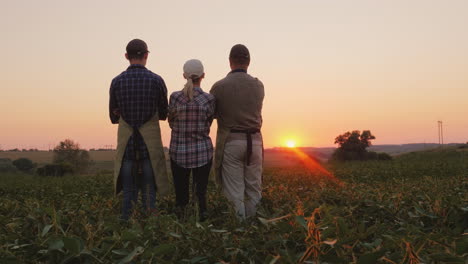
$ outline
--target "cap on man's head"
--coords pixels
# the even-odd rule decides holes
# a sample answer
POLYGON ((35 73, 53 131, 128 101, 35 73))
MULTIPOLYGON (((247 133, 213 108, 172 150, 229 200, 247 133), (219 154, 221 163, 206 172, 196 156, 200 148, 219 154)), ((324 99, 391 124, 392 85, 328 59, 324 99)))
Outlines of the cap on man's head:
POLYGON ((229 58, 237 58, 250 59, 250 56, 249 51, 246 46, 245 46, 241 44, 235 44, 231 49, 229 56, 229 58))
POLYGON ((148 49, 147 45, 143 40, 137 39, 133 39, 128 43, 126 48, 126 52, 131 55, 141 55, 146 53, 149 52, 148 49))

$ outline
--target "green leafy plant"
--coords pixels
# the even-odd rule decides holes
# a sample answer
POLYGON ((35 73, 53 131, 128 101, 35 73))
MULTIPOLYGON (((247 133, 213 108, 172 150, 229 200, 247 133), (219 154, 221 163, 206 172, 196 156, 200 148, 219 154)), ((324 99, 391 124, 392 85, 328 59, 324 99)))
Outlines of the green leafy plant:
POLYGON ((197 222, 196 206, 188 208, 189 213, 184 220, 179 220, 174 213, 174 196, 157 200, 158 214, 149 216, 138 213, 127 223, 119 222, 121 200, 113 194, 112 173, 79 177, 39 177, 23 174, 14 175, 0 174, 0 263, 299 263, 466 263, 468 240, 465 234, 468 227, 468 208, 466 204, 468 185, 468 152, 455 149, 446 151, 420 152, 400 156, 388 162, 370 161, 326 164, 327 169, 341 182, 330 181, 323 175, 303 167, 266 168, 264 173, 263 196, 257 217, 240 223, 230 208, 229 204, 213 183, 209 183, 208 196, 210 215, 204 223, 197 222))

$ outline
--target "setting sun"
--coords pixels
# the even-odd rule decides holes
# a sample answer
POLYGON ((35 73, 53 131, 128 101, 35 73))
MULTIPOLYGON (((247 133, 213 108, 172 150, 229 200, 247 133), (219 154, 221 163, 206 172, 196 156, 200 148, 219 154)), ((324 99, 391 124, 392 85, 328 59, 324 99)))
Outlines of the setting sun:
POLYGON ((293 148, 296 147, 296 142, 293 140, 287 140, 286 142, 286 146, 289 148, 293 148))

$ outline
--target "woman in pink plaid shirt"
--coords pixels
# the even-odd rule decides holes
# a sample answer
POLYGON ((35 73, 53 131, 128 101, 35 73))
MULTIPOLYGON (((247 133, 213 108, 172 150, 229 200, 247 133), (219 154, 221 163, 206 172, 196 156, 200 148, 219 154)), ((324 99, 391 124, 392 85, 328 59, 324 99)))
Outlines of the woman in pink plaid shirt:
POLYGON ((213 95, 204 92, 200 86, 201 82, 205 75, 202 62, 193 58, 185 63, 183 69, 184 71, 183 76, 187 81, 183 90, 172 93, 170 97, 168 111, 168 118, 169 124, 172 130, 169 154, 171 159, 171 165, 176 195, 176 206, 180 217, 189 201, 189 178, 191 172, 193 179, 193 189, 198 199, 199 213, 199 217, 201 221, 205 220, 207 215, 206 196, 206 192, 209 174, 211 169, 213 154, 213 145, 209 134, 215 111, 215 99, 213 95))

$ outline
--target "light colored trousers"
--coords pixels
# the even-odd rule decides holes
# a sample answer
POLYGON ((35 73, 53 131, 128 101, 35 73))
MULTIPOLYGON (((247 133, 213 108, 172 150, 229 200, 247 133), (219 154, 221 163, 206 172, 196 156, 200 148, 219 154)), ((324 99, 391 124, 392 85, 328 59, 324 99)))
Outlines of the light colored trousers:
POLYGON ((222 167, 222 178, 223 192, 227 199, 232 202, 239 218, 243 220, 247 217, 255 216, 256 212, 256 208, 260 201, 261 197, 262 171, 263 173, 263 154, 261 137, 252 137, 252 153, 250 159, 250 165, 247 165, 247 140, 230 140, 226 142, 224 152, 222 167))

